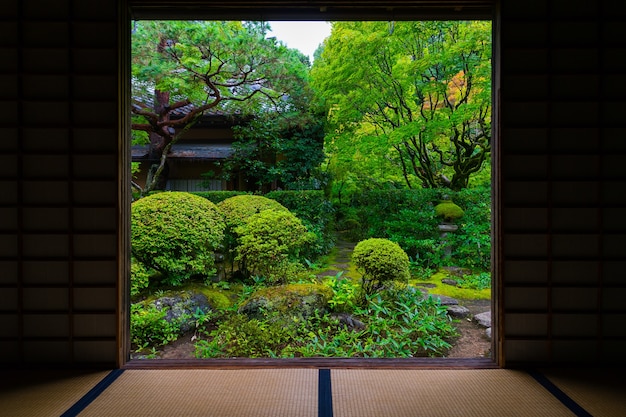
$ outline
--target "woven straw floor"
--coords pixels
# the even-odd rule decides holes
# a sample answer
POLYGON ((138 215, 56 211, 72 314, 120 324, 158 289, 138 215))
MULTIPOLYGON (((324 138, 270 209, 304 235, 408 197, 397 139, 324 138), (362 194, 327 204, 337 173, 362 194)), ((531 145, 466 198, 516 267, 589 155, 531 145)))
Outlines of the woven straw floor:
POLYGON ((158 369, 118 371, 113 379, 110 372, 0 372, 0 416, 57 417, 121 417, 125 416, 142 417, 241 417, 420 417, 492 417, 554 417, 567 416, 626 417, 626 385, 616 370, 575 370, 556 369, 542 370, 540 374, 583 411, 573 408, 530 373, 520 370, 484 369, 480 370, 438 369, 336 369, 328 370, 295 369, 158 369))
POLYGON ((626 381, 624 377, 623 369, 558 369, 542 370, 548 379, 574 401, 594 416, 626 416, 626 381))
POLYGON ((335 370, 332 375, 333 404, 335 416, 356 417, 404 417, 408 416, 449 417, 513 417, 517 416, 556 417, 573 415, 569 410, 525 372, 508 370, 400 370, 396 371, 382 370, 335 370))
POLYGON ((53 416, 57 417, 61 415, 83 397, 93 387, 107 375, 109 371, 99 372, 56 371, 20 371, 0 372, 0 416, 13 417, 44 417, 53 416))

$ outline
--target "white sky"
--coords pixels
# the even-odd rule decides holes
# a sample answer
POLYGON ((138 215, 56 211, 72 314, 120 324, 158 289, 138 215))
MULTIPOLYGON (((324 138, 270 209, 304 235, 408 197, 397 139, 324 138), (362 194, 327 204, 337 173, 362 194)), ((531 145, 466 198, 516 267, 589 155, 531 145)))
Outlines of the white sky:
POLYGON ((269 24, 272 29, 267 37, 275 37, 279 40, 284 42, 289 48, 297 49, 309 57, 311 62, 313 62, 313 56, 314 52, 324 39, 330 35, 331 26, 329 22, 297 21, 299 22, 281 21, 270 21, 269 24))

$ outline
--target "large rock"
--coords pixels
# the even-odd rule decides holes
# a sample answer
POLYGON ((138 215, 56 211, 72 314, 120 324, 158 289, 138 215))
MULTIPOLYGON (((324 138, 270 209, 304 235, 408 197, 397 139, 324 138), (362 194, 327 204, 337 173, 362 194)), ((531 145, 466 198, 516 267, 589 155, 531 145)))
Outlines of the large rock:
POLYGON ((159 310, 166 310, 165 321, 179 323, 180 329, 182 333, 192 330, 195 326, 195 320, 194 315, 199 312, 205 314, 211 311, 212 307, 208 299, 204 294, 188 290, 181 291, 167 291, 164 295, 153 300, 142 301, 141 303, 154 305, 159 310))
POLYGON ((474 315, 474 321, 478 323, 479 325, 484 327, 486 328, 490 328, 491 326, 491 313, 492 312, 489 311, 485 312, 474 315))
POLYGON ((239 312, 247 315, 252 318, 263 318, 269 313, 275 313, 281 316, 292 317, 306 318, 312 315, 317 311, 323 314, 327 311, 328 302, 332 296, 332 290, 326 286, 318 284, 289 284, 279 286, 264 288, 253 293, 239 308, 239 312))
POLYGON ((449 305, 447 308, 447 312, 449 316, 456 318, 463 318, 467 317, 471 313, 469 309, 463 306, 457 305, 449 305))

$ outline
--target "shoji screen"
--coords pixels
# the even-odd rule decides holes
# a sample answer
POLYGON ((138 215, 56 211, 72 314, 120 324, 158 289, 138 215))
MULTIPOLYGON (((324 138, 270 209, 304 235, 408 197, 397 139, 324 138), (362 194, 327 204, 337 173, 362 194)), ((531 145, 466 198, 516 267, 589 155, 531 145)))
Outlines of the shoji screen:
POLYGON ((71 0, 4 0, 0 11, 0 185, 0 362, 16 365, 44 363, 100 363, 112 366, 117 362, 118 236, 119 203, 118 192, 118 3, 114 0, 85 1, 71 0))
POLYGON ((503 255, 504 356, 507 364, 535 362, 624 362, 626 343, 626 235, 626 107, 623 102, 626 66, 626 45, 623 33, 625 10, 624 3, 606 1, 531 0, 502 2, 502 125, 501 148, 503 255))

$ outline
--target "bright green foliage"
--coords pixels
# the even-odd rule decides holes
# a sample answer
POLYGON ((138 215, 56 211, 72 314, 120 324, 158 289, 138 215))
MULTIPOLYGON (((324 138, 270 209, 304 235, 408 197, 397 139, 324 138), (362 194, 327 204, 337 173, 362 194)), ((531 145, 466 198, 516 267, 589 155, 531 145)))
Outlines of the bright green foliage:
POLYGON ((265 196, 279 202, 300 219, 307 228, 307 229, 315 234, 316 238, 315 242, 307 245, 302 255, 305 259, 313 260, 324 254, 327 254, 334 245, 335 237, 335 211, 331 203, 325 196, 322 190, 303 190, 301 191, 276 191, 268 193, 265 196))
POLYGON ((149 347, 164 345, 176 340, 181 335, 179 323, 173 320, 169 321, 165 319, 167 313, 167 309, 158 309, 152 304, 131 304, 130 328, 131 342, 134 348, 138 350, 149 347))
POLYGON ((415 273, 428 275, 441 266, 454 265, 482 271, 490 271, 491 247, 491 196, 489 187, 465 188, 457 193, 447 189, 444 193, 464 209, 464 216, 454 221, 459 227, 455 233, 448 233, 445 244, 442 241, 438 227, 441 219, 436 215, 435 206, 443 197, 443 190, 427 189, 405 190, 370 190, 351 196, 350 205, 339 206, 339 225, 354 227, 349 230, 350 237, 356 241, 373 237, 386 238, 399 244, 410 257, 412 265, 419 269, 415 273), (444 253, 445 245, 452 247, 452 257, 446 257, 444 253))
POLYGON ((196 341, 196 358, 260 357, 411 357, 444 355, 451 346, 449 341, 457 335, 445 308, 433 298, 423 299, 419 291, 409 287, 386 294, 367 297, 364 308, 355 308, 351 316, 365 325, 351 328, 340 322, 338 315, 316 312, 305 320, 296 317, 289 321, 277 311, 273 311, 264 318, 250 318, 243 314, 223 315, 204 332, 207 337, 196 341))
POLYGON ((314 241, 315 237, 312 233, 308 232, 306 228, 297 217, 288 211, 265 210, 248 218, 243 225, 235 228, 235 233, 239 236, 236 251, 236 260, 243 264, 250 275, 259 275, 267 278, 274 282, 287 282, 290 266, 297 263, 304 246, 314 241))
POLYGON ((261 212, 267 210, 284 211, 288 211, 288 209, 276 201, 266 197, 257 195, 240 195, 228 198, 218 203, 217 205, 224 215, 227 226, 233 230, 237 227, 245 224, 246 220, 253 215, 261 212))
POLYGON ((455 222, 460 228, 454 233, 449 233, 446 239, 453 249, 452 257, 458 266, 483 271, 490 271, 491 264, 491 192, 489 187, 470 188, 454 194, 454 199, 460 205, 465 208, 463 217, 455 222))
POLYGON ((149 286, 151 276, 154 275, 154 271, 149 271, 144 264, 140 262, 133 258, 131 258, 131 265, 130 294, 132 298, 140 294, 142 290, 143 290, 149 286))
POLYGON ((386 283, 392 281, 406 281, 410 278, 409 265, 409 259, 406 253, 398 244, 386 239, 372 238, 360 242, 356 245, 352 254, 352 260, 363 274, 362 291, 365 296, 371 295, 386 283))
POLYGON ((383 185, 404 185, 410 188, 447 188, 458 190, 467 187, 472 176, 479 172, 490 156, 491 118, 491 24, 487 21, 402 21, 378 22, 334 22, 331 35, 325 42, 320 58, 315 61, 311 75, 313 85, 325 101, 331 128, 326 138, 326 146, 330 156, 329 167, 337 179, 349 186, 351 182, 376 182, 383 185))
POLYGON ((226 199, 240 195, 245 195, 249 193, 241 191, 205 191, 203 192, 193 192, 193 194, 200 196, 207 199, 215 204, 218 204, 226 199))
MULTIPOLYGON (((289 210, 276 201, 262 196, 246 194, 247 195, 239 195, 225 199, 217 204, 224 216, 227 227, 224 242, 224 253, 226 263, 230 265, 232 274, 234 272, 237 254, 236 249, 239 244, 240 237, 236 231, 237 227, 244 225, 249 218, 254 215, 266 210, 283 211, 289 212, 289 210)), ((244 260, 238 264, 239 273, 245 276, 251 275, 248 270, 244 260)))
POLYGON ((488 272, 482 272, 477 274, 465 275, 459 278, 455 278, 457 285, 461 288, 469 289, 480 290, 491 288, 491 274, 488 272))
POLYGON ((437 216, 442 217, 447 221, 452 221, 462 217, 464 213, 463 209, 454 203, 450 200, 444 200, 435 207, 435 211, 437 216))
POLYGON ((331 276, 326 279, 325 283, 332 291, 333 295, 329 301, 330 308, 335 312, 348 312, 353 311, 356 307, 356 298, 360 287, 352 280, 348 278, 341 278, 342 273, 340 272, 335 276, 331 276))
POLYGON ((250 319, 244 314, 232 314, 220 323, 217 329, 209 333, 212 339, 208 340, 199 340, 196 344, 196 350, 195 354, 197 358, 236 357, 246 357, 251 358, 276 356, 290 339, 292 335, 290 329, 284 327, 280 321, 250 319))
POLYGON ((131 221, 132 225, 131 246, 132 255, 147 268, 153 269, 161 273, 165 284, 179 285, 195 275, 209 276, 215 273, 214 262, 214 253, 220 246, 223 240, 225 225, 222 215, 214 204, 204 198, 183 192, 163 192, 146 197, 134 202, 131 209, 131 221))

